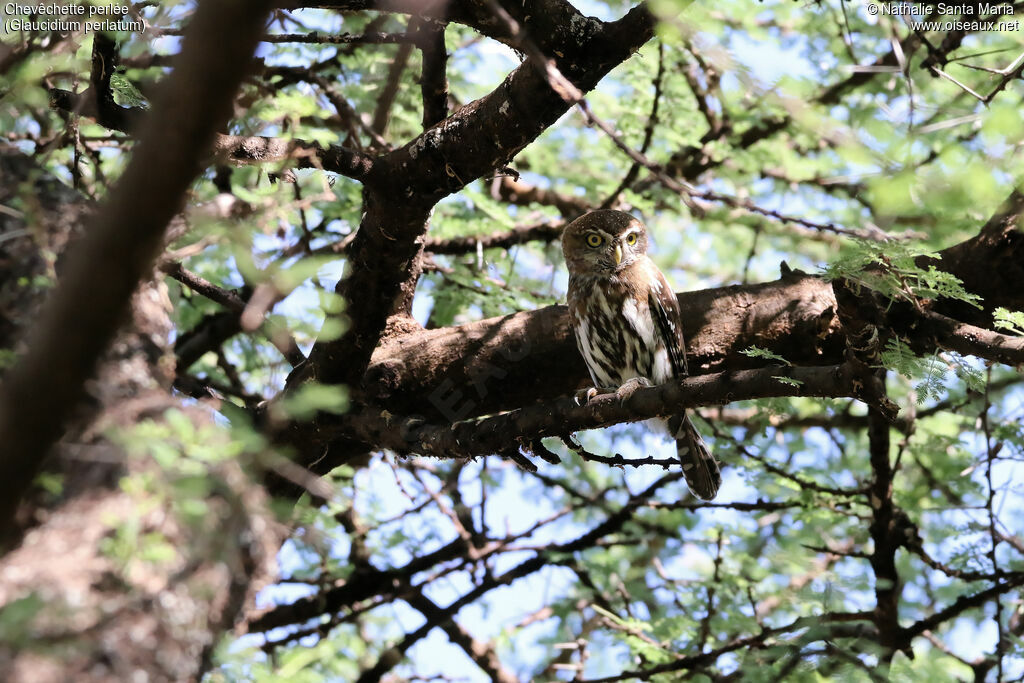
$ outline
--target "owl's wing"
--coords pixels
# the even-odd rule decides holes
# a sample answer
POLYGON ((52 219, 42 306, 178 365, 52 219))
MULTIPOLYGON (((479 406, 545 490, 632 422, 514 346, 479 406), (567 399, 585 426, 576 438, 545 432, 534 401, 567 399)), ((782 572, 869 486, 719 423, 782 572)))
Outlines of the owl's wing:
POLYGON ((669 357, 673 372, 676 377, 684 377, 688 375, 684 338, 681 321, 680 309, 674 292, 664 275, 655 268, 656 275, 649 290, 649 307, 656 325, 658 333, 668 351, 669 357))

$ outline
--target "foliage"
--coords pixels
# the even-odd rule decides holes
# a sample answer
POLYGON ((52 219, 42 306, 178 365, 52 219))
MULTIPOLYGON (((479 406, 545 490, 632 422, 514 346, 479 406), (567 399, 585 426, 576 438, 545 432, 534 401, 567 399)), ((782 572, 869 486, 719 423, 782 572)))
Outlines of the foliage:
POLYGON ((830 263, 823 269, 823 276, 830 281, 842 279, 851 281, 860 291, 861 287, 881 293, 888 299, 910 301, 916 303, 921 299, 946 298, 965 302, 980 308, 978 296, 965 290, 956 276, 940 270, 933 265, 922 267, 917 261, 922 258, 939 259, 940 254, 923 251, 908 243, 892 242, 879 243, 855 240, 851 252, 830 263))
POLYGON ((922 381, 916 387, 920 402, 941 398, 944 393, 946 366, 936 357, 923 358, 917 356, 898 338, 894 337, 888 341, 885 349, 881 354, 882 365, 893 370, 908 379, 920 378, 922 381))
POLYGON ((1010 311, 1002 307, 997 307, 994 312, 993 317, 995 327, 1005 329, 1015 334, 1024 335, 1024 312, 1016 311, 1010 311))
POLYGON ((753 358, 757 358, 779 362, 786 365, 793 365, 790 362, 781 356, 766 349, 764 349, 754 346, 742 351, 743 354, 753 358))

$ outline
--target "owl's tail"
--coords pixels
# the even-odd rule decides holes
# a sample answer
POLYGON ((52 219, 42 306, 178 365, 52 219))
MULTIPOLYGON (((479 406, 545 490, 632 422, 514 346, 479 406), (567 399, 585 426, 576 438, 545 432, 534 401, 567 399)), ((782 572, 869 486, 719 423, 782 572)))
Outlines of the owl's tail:
POLYGON ((713 500, 717 494, 721 483, 721 474, 719 464, 709 450, 687 415, 684 414, 667 419, 669 431, 676 440, 677 451, 688 487, 695 496, 703 500, 713 500))

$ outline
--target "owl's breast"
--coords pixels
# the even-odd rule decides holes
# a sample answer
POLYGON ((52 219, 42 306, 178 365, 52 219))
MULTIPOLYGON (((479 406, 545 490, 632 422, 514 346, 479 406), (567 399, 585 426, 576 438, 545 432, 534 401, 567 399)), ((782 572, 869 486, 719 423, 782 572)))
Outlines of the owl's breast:
POLYGON ((635 377, 644 377, 657 384, 667 381, 673 376, 668 352, 660 336, 646 299, 634 295, 626 283, 610 279, 570 282, 569 297, 570 315, 578 347, 596 385, 600 387, 616 387, 635 377))

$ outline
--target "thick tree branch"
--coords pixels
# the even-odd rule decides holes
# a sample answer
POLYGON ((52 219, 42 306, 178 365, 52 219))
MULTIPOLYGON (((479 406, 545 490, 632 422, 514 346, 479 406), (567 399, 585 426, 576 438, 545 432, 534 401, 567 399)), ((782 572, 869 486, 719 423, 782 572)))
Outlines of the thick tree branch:
MULTIPOLYGON (((528 59, 490 94, 464 107, 441 123, 385 158, 377 175, 383 187, 405 190, 413 196, 435 202, 487 173, 504 166, 568 109, 568 103, 552 89, 548 81, 528 59)), ((548 53, 565 55, 557 59, 558 69, 581 91, 589 91, 614 67, 629 57, 653 35, 654 19, 642 4, 616 22, 604 23, 580 17, 577 28, 564 27, 550 34, 548 53)))
MULTIPOLYGON (((376 351, 365 382, 375 399, 395 414, 422 415, 429 421, 442 417, 452 421, 514 408, 538 399, 549 399, 572 392, 588 376, 570 334, 565 307, 555 306, 444 329, 426 331, 386 340, 376 351)), ((779 281, 683 293, 678 297, 687 334, 688 356, 696 373, 753 367, 755 363, 739 353, 750 346, 765 347, 799 365, 840 364, 845 350, 833 287, 820 279, 791 271, 779 281)), ((964 280, 968 289, 985 297, 987 311, 999 305, 1018 311, 1024 308, 1024 234, 1016 227, 1024 202, 1020 192, 1013 192, 1000 210, 976 236, 942 251, 933 265, 964 280)), ((920 340, 919 353, 945 348, 1010 363, 1020 362, 1020 341, 1014 338, 969 326, 991 324, 986 312, 938 298, 930 309, 943 316, 956 316, 956 322, 910 310, 910 306, 871 307, 877 325, 920 340)), ((462 251, 473 244, 472 239, 444 244, 448 252, 462 251)), ((501 233, 494 240, 520 240, 519 235, 501 233)))
POLYGON ((290 42, 299 43, 344 44, 350 45, 367 44, 381 44, 414 43, 417 37, 411 32, 388 33, 380 32, 369 32, 355 35, 347 33, 339 34, 327 34, 313 31, 308 33, 290 34, 269 34, 262 37, 262 42, 273 43, 286 43, 290 42))
MULTIPOLYGON (((894 471, 890 459, 890 424, 881 413, 872 408, 869 411, 868 435, 870 446, 870 462, 873 475, 870 486, 869 499, 872 511, 872 520, 869 530, 873 543, 873 550, 869 560, 874 573, 876 603, 873 618, 879 633, 881 646, 885 649, 880 657, 887 666, 895 652, 901 649, 899 614, 899 602, 902 589, 896 565, 896 552, 911 539, 902 532, 910 527, 906 514, 897 508, 892 499, 894 471)), ((884 382, 884 370, 879 373, 879 382, 884 382)))
POLYGON ((91 87, 80 93, 75 93, 61 89, 50 89, 49 94, 50 108, 70 112, 93 119, 102 125, 110 129, 128 133, 138 130, 149 111, 140 107, 121 107, 111 102, 102 106, 98 103, 103 101, 103 94, 91 87))
POLYGON ((879 404, 881 389, 875 383, 865 383, 853 365, 817 367, 772 367, 692 377, 679 382, 639 390, 623 401, 613 394, 598 396, 582 407, 569 397, 528 406, 508 413, 475 421, 463 421, 448 425, 430 425, 415 417, 398 418, 369 410, 345 420, 346 435, 393 450, 400 454, 415 453, 445 458, 469 458, 491 454, 516 455, 522 449, 531 452, 531 442, 547 436, 562 436, 578 430, 605 427, 615 424, 674 414, 699 405, 722 404, 733 401, 783 396, 854 397, 874 405, 883 405, 890 418, 896 416, 892 404, 879 404))
POLYGON ((989 325, 991 312, 995 307, 1002 306, 1012 310, 1024 310, 1024 197, 1024 190, 1015 189, 1008 196, 976 236, 942 251, 940 260, 920 259, 921 265, 932 265, 941 270, 951 272, 959 278, 967 290, 982 297, 984 309, 980 310, 963 302, 940 300, 934 302, 931 310, 966 323, 983 326, 989 325))
POLYGON ((964 323, 940 314, 928 311, 920 312, 921 323, 918 327, 922 334, 933 338, 937 346, 965 355, 971 355, 1010 365, 1024 365, 1024 337, 1003 334, 964 323))
POLYGON ((90 77, 91 93, 95 99, 95 106, 101 118, 118 117, 120 108, 115 102, 111 88, 111 80, 119 59, 116 43, 104 33, 93 34, 92 65, 90 77))
POLYGON ((568 195, 527 183, 515 178, 506 175, 499 178, 491 188, 491 195, 497 199, 521 206, 536 204, 552 206, 558 209, 562 214, 562 218, 568 221, 598 207, 583 197, 568 195))
MULTIPOLYGON (((474 0, 348 0, 344 2, 311 2, 304 0, 290 0, 284 4, 289 8, 313 7, 348 12, 366 10, 412 15, 438 21, 459 23, 474 29, 482 35, 507 44, 513 44, 514 38, 507 24, 497 20, 487 3, 474 0)), ((518 23, 525 25, 531 39, 548 54, 552 54, 550 36, 562 31, 585 17, 569 3, 561 0, 526 0, 520 3, 509 3, 504 9, 509 12, 518 23)))

